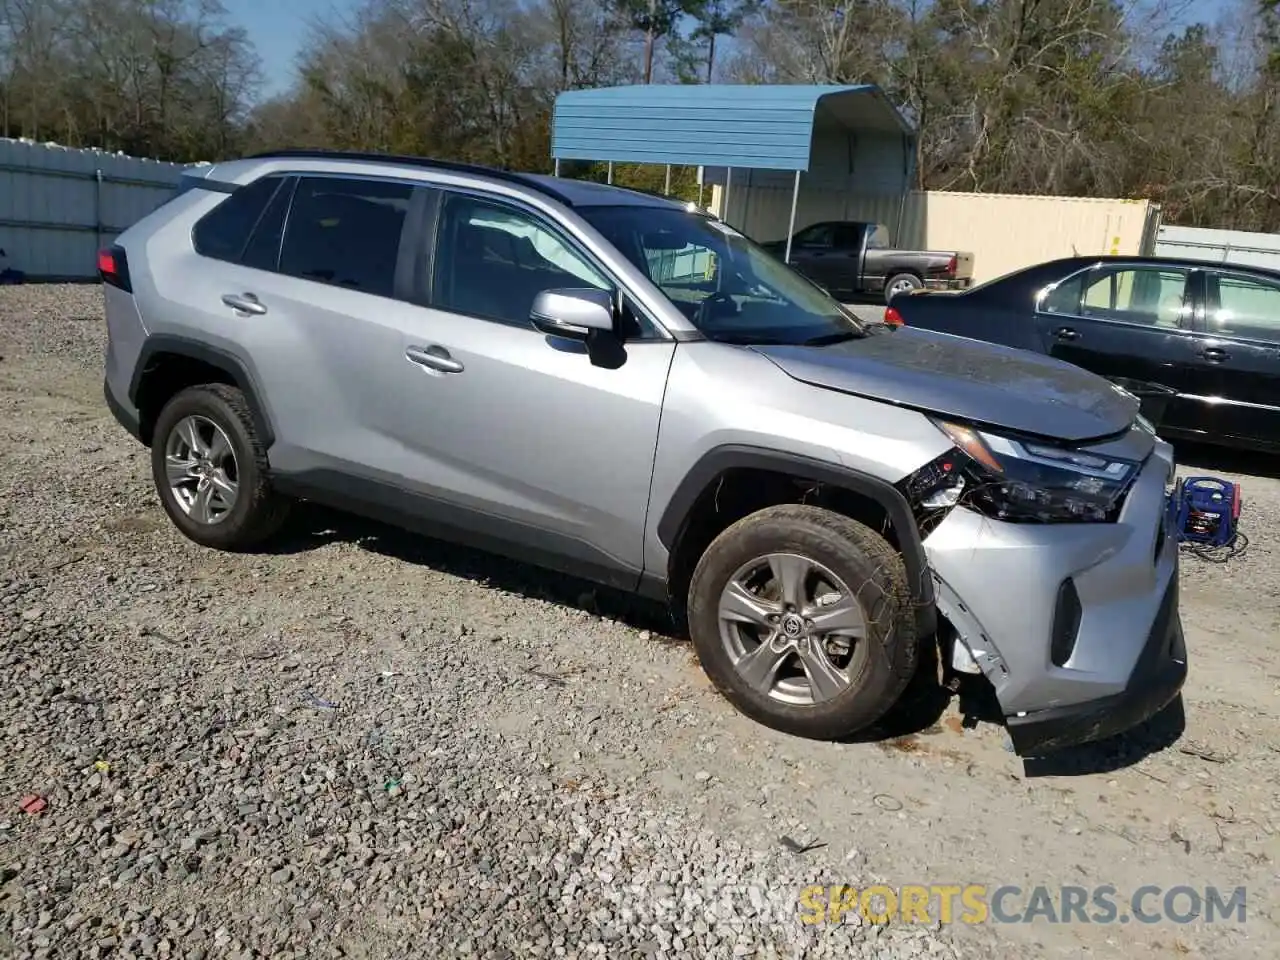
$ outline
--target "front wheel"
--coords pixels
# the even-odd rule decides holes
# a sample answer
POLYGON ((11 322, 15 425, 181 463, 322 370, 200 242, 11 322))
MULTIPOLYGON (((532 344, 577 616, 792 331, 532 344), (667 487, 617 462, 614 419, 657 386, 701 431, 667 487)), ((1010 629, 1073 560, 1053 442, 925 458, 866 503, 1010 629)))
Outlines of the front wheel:
POLYGON ((744 714, 771 728, 814 739, 843 739, 875 723, 897 700, 917 669, 918 647, 905 568, 894 549, 871 529, 836 512, 805 505, 783 505, 763 509, 731 525, 711 543, 696 567, 689 590, 689 629, 701 665, 720 692, 744 714))
POLYGON ((893 298, 901 294, 907 294, 922 288, 923 284, 922 280, 914 274, 902 273, 889 278, 885 286, 885 303, 891 302, 893 298))

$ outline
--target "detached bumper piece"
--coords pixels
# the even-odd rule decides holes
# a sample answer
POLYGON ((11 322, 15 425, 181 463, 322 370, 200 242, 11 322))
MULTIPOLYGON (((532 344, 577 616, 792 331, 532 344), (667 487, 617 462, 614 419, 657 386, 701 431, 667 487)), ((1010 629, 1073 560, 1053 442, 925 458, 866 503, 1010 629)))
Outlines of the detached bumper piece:
POLYGON ((1179 611, 1178 582, 1176 576, 1169 584, 1145 645, 1124 690, 1114 696, 1007 717, 1008 730, 1015 752, 1020 756, 1040 756, 1066 747, 1103 740, 1134 728, 1157 714, 1179 695, 1187 677, 1187 659, 1179 611))

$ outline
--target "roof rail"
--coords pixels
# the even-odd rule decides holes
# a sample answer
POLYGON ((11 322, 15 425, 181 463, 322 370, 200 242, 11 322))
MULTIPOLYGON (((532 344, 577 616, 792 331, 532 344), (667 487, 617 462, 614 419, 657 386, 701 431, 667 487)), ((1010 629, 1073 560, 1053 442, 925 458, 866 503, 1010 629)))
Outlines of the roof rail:
POLYGON ((514 183, 542 193, 567 205, 573 205, 565 195, 550 185, 525 174, 477 164, 471 164, 419 156, 401 155, 373 152, 296 148, 289 148, 250 155, 247 159, 300 159, 339 160, 374 163, 390 163, 444 171, 471 174, 514 183))

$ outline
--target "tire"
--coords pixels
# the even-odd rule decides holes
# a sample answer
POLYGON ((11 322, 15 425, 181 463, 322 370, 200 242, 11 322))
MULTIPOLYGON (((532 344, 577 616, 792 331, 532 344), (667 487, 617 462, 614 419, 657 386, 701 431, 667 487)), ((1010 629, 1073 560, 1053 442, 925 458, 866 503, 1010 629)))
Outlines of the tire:
POLYGON ((919 277, 910 273, 900 273, 889 278, 886 282, 884 292, 886 305, 897 295, 921 289, 924 285, 919 277))
MULTIPOLYGON (((918 668, 919 648, 905 566, 892 546, 866 526, 835 512, 806 505, 779 505, 756 512, 731 525, 712 542, 698 562, 690 584, 688 603, 690 634, 701 665, 716 688, 742 713, 770 728, 811 739, 842 740, 876 723, 900 697, 918 668), (732 578, 764 557, 781 554, 801 557, 815 565, 817 585, 830 573, 844 582, 837 590, 847 601, 854 600, 863 615, 865 635, 851 643, 854 652, 841 673, 848 686, 832 697, 804 702, 796 700, 799 682, 767 692, 749 681, 737 664, 747 658, 730 647, 749 644, 751 634, 765 635, 760 628, 743 626, 740 632, 721 622, 720 601, 732 578)), ((798 653, 791 652, 778 676, 801 665, 798 653)), ((809 647, 810 656, 826 656, 828 635, 817 648, 809 647)), ((780 625, 772 633, 777 641, 787 641, 780 625)), ((810 670, 804 668, 805 683, 815 690, 810 670)))
POLYGON ((170 399, 157 418, 151 447, 153 480, 162 503, 173 524, 189 539, 202 546, 228 551, 239 551, 254 547, 275 534, 288 516, 290 501, 271 490, 265 449, 256 432, 247 399, 238 388, 221 384, 208 384, 186 388, 170 399), (206 515, 217 517, 205 521, 196 507, 185 507, 169 478, 168 468, 171 458, 175 466, 198 463, 184 437, 190 423, 196 422, 205 441, 206 449, 219 440, 213 429, 221 432, 221 441, 214 453, 229 445, 230 461, 220 457, 222 484, 196 478, 201 466, 193 466, 181 483, 184 498, 188 491, 209 489, 211 503, 217 503, 221 509, 207 509, 206 515), (226 480, 234 481, 236 492, 231 503, 226 496, 226 480))

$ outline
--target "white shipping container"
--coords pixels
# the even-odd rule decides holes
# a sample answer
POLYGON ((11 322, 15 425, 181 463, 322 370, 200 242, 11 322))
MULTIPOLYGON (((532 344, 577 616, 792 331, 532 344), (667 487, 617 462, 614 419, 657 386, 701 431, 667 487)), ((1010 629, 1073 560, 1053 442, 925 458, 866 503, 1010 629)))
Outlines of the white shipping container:
MULTIPOLYGON (((801 188, 796 216, 796 229, 824 220, 851 220, 883 223, 888 227, 893 244, 899 248, 966 251, 974 254, 974 280, 979 283, 1046 260, 1075 255, 1135 255, 1153 252, 1160 213, 1160 205, 1146 200, 928 191, 913 191, 900 196, 866 195, 851 191, 801 188)), ((730 191, 728 220, 755 240, 785 239, 792 200, 792 189, 772 186, 730 191)), ((723 200, 723 188, 715 187, 711 209, 719 215, 723 200)))

